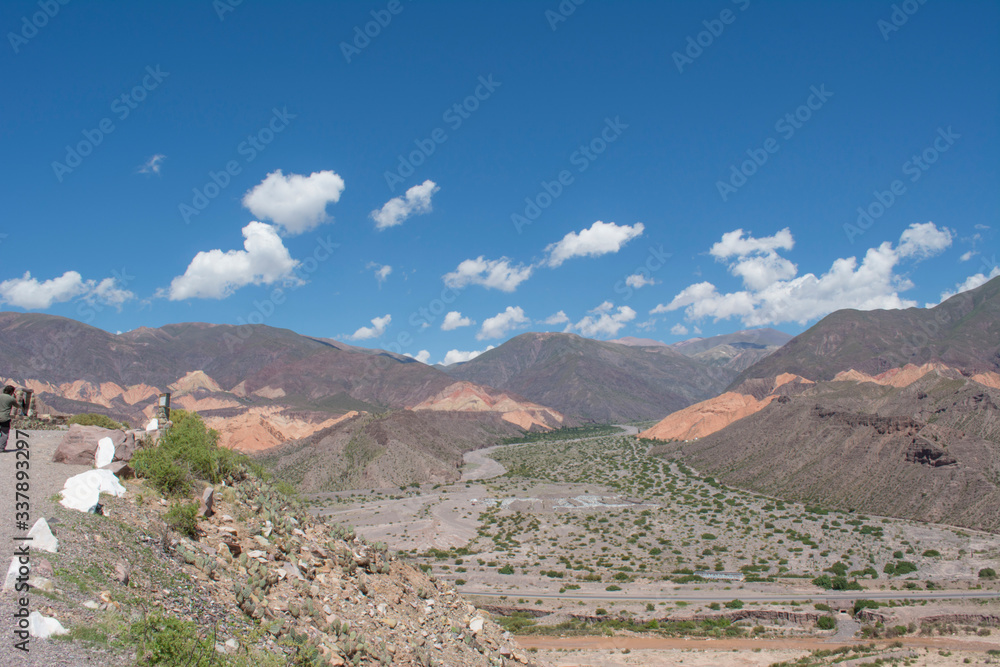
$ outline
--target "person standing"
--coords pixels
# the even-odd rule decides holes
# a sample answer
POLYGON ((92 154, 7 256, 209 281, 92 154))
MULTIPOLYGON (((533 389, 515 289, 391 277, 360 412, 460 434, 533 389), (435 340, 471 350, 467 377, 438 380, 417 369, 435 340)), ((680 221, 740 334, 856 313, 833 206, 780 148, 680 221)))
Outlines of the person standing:
POLYGON ((7 445, 11 423, 11 413, 18 408, 18 403, 14 396, 16 389, 13 385, 6 385, 0 394, 0 451, 7 451, 7 445))

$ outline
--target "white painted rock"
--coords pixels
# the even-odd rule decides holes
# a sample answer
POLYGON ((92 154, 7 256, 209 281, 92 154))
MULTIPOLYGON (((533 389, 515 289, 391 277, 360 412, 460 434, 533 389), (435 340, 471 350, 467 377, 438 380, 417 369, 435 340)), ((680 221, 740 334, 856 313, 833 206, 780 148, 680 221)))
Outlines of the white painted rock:
POLYGON ((29 633, 34 637, 42 639, 48 638, 54 635, 61 635, 68 634, 68 630, 65 629, 59 621, 54 618, 43 616, 40 612, 34 611, 29 616, 29 633))
MULTIPOLYGON (((19 561, 19 557, 15 556, 12 561, 5 577, 3 585, 3 591, 9 591, 14 589, 17 582, 17 578, 21 565, 19 561)), ((30 563, 24 567, 30 572, 30 563)))
POLYGON ((469 626, 470 630, 473 634, 477 634, 482 631, 484 624, 484 619, 477 616, 470 621, 469 626))
POLYGON ((115 453, 115 447, 111 438, 106 437, 99 440, 95 456, 95 468, 101 468, 108 465, 113 462, 115 453))
POLYGON ((95 469, 77 475, 66 480, 64 487, 61 493, 62 497, 60 504, 65 507, 83 512, 87 512, 99 502, 100 493, 107 493, 119 497, 124 495, 126 490, 120 483, 117 477, 111 471, 104 469, 95 469))
POLYGON ((155 431, 159 429, 158 418, 154 418, 146 425, 145 430, 148 432, 155 431))
POLYGON ((53 553, 58 553, 58 540, 53 534, 45 518, 39 518, 28 532, 27 537, 31 538, 30 547, 33 550, 42 550, 53 553))

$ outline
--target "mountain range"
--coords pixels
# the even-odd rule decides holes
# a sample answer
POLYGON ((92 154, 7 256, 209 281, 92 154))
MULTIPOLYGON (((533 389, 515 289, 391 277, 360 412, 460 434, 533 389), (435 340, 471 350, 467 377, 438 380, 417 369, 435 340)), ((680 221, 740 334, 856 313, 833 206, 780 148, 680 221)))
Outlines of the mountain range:
POLYGON ((1000 277, 976 289, 954 296, 935 308, 898 311, 837 311, 739 375, 725 393, 669 415, 639 436, 662 441, 651 453, 680 458, 727 483, 785 498, 845 509, 947 523, 994 531, 1000 528, 1000 277))
POLYGON ((510 391, 578 418, 602 422, 613 422, 655 419, 718 393, 737 376, 741 364, 729 365, 742 351, 730 354, 736 344, 761 345, 753 353, 765 356, 778 348, 787 335, 770 329, 762 338, 768 342, 755 343, 757 332, 747 332, 699 340, 690 355, 685 347, 679 348, 648 339, 622 339, 615 341, 598 341, 566 333, 524 333, 467 362, 444 369, 453 377, 510 391), (699 355, 715 354, 714 359, 699 355))
MULTIPOLYGON (((655 419, 715 393, 736 375, 733 369, 702 363, 664 346, 632 347, 581 338, 571 334, 527 334, 492 350, 484 362, 463 364, 443 371, 403 355, 363 348, 263 325, 174 324, 114 334, 59 316, 0 312, 0 378, 33 389, 42 410, 60 413, 97 412, 141 426, 153 416, 158 393, 170 391, 172 407, 197 411, 219 433, 223 445, 257 453, 322 434, 326 444, 356 442, 370 431, 395 434, 387 440, 378 433, 371 438, 385 445, 358 470, 327 471, 340 482, 379 483, 453 476, 462 452, 522 431, 546 430, 590 420, 655 419), (514 367, 524 362, 520 375, 483 373, 481 369, 514 367), (412 426, 415 435, 408 436, 400 424, 412 426), (533 355, 525 350, 541 343, 533 355)), ((334 455, 327 463, 335 467, 348 459, 334 455)))
POLYGON ((639 435, 652 440, 654 454, 681 458, 725 482, 769 494, 842 508, 1000 531, 1000 277, 931 308, 881 311, 838 310, 793 339, 774 329, 757 329, 669 344, 635 337, 602 342, 567 333, 524 333, 465 363, 439 369, 403 356, 261 325, 240 327, 197 323, 175 324, 114 335, 70 319, 35 314, 0 313, 0 377, 34 389, 41 404, 59 412, 101 412, 140 423, 152 416, 158 392, 170 390, 174 406, 198 411, 229 446, 262 453, 270 466, 308 491, 457 479, 462 453, 528 430, 546 430, 585 422, 660 421, 639 435))

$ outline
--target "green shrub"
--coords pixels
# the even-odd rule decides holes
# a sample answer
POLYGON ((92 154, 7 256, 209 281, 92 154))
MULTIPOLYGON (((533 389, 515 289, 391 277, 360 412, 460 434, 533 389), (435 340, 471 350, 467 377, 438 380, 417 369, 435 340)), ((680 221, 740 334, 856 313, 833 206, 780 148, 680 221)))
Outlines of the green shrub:
POLYGON ((181 534, 191 538, 197 538, 198 534, 197 529, 197 512, 199 506, 197 502, 191 502, 187 503, 179 502, 174 502, 165 515, 165 520, 168 526, 181 534))
POLYGON ((174 618, 166 618, 157 615, 148 617, 131 625, 129 631, 129 639, 137 645, 137 663, 152 665, 184 665, 192 667, 206 667, 217 664, 217 656, 210 640, 201 638, 198 634, 195 623, 174 618))
POLYGON ((922 555, 925 557, 931 557, 936 558, 941 556, 940 552, 934 549, 929 549, 924 551, 922 555))
POLYGON ((848 572, 848 567, 844 562, 838 561, 824 571, 832 573, 841 576, 846 576, 848 572))
POLYGON ((72 416, 68 421, 69 424, 77 424, 85 426, 97 426, 108 429, 117 430, 128 430, 130 427, 115 420, 106 415, 94 413, 84 413, 72 416))
POLYGON ((168 450, 158 446, 142 448, 135 452, 130 464, 137 476, 145 479, 155 488, 168 497, 187 495, 191 491, 190 469, 176 460, 168 450))
POLYGON ((827 573, 813 579, 812 583, 819 587, 830 590, 862 590, 862 588, 856 580, 849 580, 845 577, 841 576, 835 576, 831 578, 827 573))
POLYGON ((743 600, 735 599, 725 603, 725 607, 729 609, 742 609, 744 605, 743 600))
POLYGON ((823 630, 829 630, 836 629, 837 625, 836 619, 832 616, 821 616, 817 621, 817 628, 823 630))
POLYGON ((997 576, 996 571, 992 568, 984 568, 978 571, 978 577, 984 579, 995 579, 997 576))
POLYGON ((878 602, 872 600, 862 599, 857 599, 854 604, 853 611, 855 615, 864 609, 878 609, 880 606, 878 602))
MULTIPOLYGON (((157 445, 140 449, 134 455, 131 464, 137 475, 148 480, 150 484, 169 497, 189 494, 194 478, 217 484, 224 480, 238 480, 249 470, 264 476, 243 454, 218 446, 218 433, 206 427, 199 415, 182 410, 175 410, 170 414, 173 425, 162 437, 157 445)), ((289 487, 278 489, 284 492, 295 491, 289 487)))
POLYGON ((513 568, 510 564, 506 564, 500 568, 499 567, 498 573, 506 575, 511 575, 515 572, 513 568))

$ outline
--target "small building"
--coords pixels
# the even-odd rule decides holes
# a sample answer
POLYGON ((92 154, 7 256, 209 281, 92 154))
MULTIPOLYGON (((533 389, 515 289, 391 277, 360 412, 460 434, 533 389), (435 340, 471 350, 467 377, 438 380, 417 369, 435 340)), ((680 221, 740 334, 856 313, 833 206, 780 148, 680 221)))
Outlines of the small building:
POLYGON ((695 571, 694 575, 708 580, 731 581, 736 581, 741 582, 745 581, 745 574, 741 572, 717 571, 695 571))

